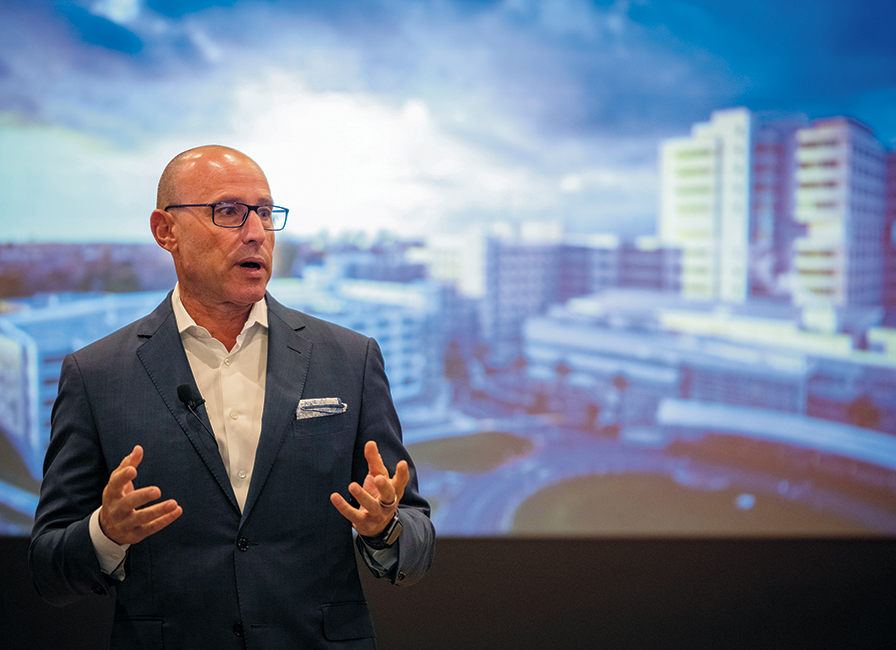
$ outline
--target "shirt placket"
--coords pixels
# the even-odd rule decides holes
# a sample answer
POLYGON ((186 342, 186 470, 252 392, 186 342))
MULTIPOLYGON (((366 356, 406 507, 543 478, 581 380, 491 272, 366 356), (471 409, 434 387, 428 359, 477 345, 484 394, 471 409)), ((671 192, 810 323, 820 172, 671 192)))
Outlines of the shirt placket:
POLYGON ((251 468, 247 466, 244 447, 241 443, 247 437, 246 427, 250 425, 249 413, 244 413, 241 408, 245 403, 244 377, 239 373, 237 360, 241 347, 239 341, 230 352, 222 358, 219 372, 221 384, 222 403, 224 407, 223 422, 228 443, 229 459, 228 473, 236 491, 240 492, 250 476, 251 468))

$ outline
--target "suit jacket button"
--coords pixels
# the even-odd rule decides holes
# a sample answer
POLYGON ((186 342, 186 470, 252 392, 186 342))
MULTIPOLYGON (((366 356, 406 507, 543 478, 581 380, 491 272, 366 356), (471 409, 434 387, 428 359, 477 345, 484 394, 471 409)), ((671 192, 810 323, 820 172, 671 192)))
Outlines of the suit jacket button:
POLYGON ((244 630, 242 625, 238 623, 233 626, 232 630, 234 634, 238 637, 242 637, 244 633, 244 630))
POLYGON ((237 548, 241 551, 248 551, 250 544, 248 539, 244 537, 240 537, 237 543, 237 548))

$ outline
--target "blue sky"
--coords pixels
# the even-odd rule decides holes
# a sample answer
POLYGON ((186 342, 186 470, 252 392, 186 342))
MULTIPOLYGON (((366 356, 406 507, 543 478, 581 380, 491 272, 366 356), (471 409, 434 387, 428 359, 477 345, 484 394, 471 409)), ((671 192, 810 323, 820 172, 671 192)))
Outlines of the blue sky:
POLYGON ((772 1, 587 2, 576 0, 477 2, 386 1, 338 2, 87 0, 80 2, 2 2, 0 13, 0 183, 15 215, 41 197, 40 220, 4 223, 2 240, 89 239, 145 240, 158 172, 171 156, 196 143, 221 142, 243 149, 266 167, 276 199, 293 209, 289 231, 300 236, 320 230, 391 230, 420 233, 497 220, 564 220, 571 230, 652 233, 655 226, 657 145, 662 138, 682 135, 716 109, 742 105, 764 115, 853 116, 871 127, 886 146, 896 149, 896 3, 889 1, 838 2, 772 1))

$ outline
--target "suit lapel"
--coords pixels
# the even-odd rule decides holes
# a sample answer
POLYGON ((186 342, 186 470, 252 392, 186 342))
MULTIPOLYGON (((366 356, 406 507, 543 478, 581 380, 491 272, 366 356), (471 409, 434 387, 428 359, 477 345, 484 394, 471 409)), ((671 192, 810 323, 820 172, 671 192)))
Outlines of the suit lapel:
MULTIPOLYGON (((137 350, 137 355, 164 402, 234 507, 239 510, 233 490, 215 441, 178 398, 177 386, 188 383, 197 393, 196 384, 185 353, 171 305, 171 293, 165 301, 151 314, 142 321, 138 336, 146 341, 137 350)), ((198 407, 197 412, 210 432, 211 425, 204 407, 198 407)))
POLYGON ((267 479, 278 452, 288 434, 292 431, 299 400, 302 394, 310 363, 312 343, 298 333, 304 326, 298 314, 285 308, 268 294, 268 346, 264 404, 261 434, 257 449, 252 479, 243 513, 244 522, 255 503, 267 479))

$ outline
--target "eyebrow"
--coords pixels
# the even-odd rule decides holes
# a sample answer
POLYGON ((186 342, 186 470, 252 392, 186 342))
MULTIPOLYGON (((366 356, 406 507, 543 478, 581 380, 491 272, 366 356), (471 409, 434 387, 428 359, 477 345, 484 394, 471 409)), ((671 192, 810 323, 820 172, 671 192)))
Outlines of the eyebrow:
POLYGON ((272 198, 268 197, 255 204, 251 203, 246 203, 243 201, 236 198, 229 197, 225 197, 213 201, 209 201, 209 203, 242 203, 246 205, 257 205, 261 206, 268 205, 274 205, 272 198))

